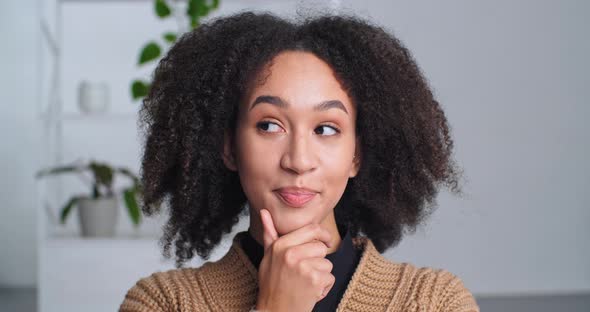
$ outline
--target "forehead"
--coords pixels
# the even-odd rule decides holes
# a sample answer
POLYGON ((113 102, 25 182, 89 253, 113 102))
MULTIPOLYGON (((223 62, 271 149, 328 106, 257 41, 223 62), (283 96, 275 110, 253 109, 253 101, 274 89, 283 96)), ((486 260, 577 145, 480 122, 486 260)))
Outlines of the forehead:
POLYGON ((290 104, 286 109, 311 109, 319 103, 334 100, 338 100, 343 103, 347 111, 353 112, 354 108, 351 100, 336 77, 330 65, 312 53, 297 51, 286 51, 275 56, 260 72, 255 84, 250 88, 246 103, 249 111, 257 97, 264 96, 275 96, 283 99, 290 104))

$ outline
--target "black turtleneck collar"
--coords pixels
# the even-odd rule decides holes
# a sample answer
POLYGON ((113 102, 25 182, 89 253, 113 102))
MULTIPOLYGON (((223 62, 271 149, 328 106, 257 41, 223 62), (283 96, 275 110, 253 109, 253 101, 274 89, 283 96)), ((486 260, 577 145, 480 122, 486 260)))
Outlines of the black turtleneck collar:
MULTIPOLYGON (((313 309, 314 312, 321 311, 335 311, 360 260, 361 252, 354 247, 351 235, 347 229, 342 229, 338 227, 340 235, 343 238, 339 247, 335 252, 328 254, 325 258, 332 262, 333 268, 331 272, 335 277, 335 282, 327 296, 316 304, 313 309)), ((252 237, 248 231, 241 242, 242 247, 254 266, 258 269, 264 255, 264 248, 252 237)))

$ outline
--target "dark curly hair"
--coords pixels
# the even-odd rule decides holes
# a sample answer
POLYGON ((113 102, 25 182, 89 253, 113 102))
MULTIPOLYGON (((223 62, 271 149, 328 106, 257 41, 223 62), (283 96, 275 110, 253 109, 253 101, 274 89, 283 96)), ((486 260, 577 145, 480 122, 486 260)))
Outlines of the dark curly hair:
POLYGON ((226 168, 221 158, 225 130, 235 133, 238 105, 264 67, 280 52, 292 50, 310 52, 329 64, 357 110, 356 132, 360 139, 362 162, 357 176, 349 181, 342 197, 335 208, 336 225, 346 227, 354 237, 363 234, 370 238, 380 253, 399 242, 405 232, 414 232, 436 206, 436 196, 442 183, 457 195, 462 194, 458 182, 460 171, 452 158, 453 142, 445 115, 410 52, 400 41, 379 26, 353 15, 322 15, 289 21, 268 13, 241 12, 233 15, 217 18, 183 35, 159 63, 155 71, 153 83, 140 111, 140 125, 146 138, 141 170, 143 185, 142 211, 148 216, 160 211, 162 202, 168 202, 169 216, 160 242, 165 257, 170 259, 170 246, 175 244, 176 266, 180 267, 196 253, 206 260, 225 234, 230 232, 246 209, 246 199, 237 173, 226 168))

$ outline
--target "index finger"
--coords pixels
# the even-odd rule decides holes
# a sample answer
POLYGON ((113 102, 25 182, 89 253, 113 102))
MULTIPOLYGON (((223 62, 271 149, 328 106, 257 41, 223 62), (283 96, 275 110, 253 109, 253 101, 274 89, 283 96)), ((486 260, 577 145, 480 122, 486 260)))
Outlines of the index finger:
POLYGON ((263 230, 263 238, 264 250, 266 251, 269 246, 278 239, 278 234, 275 227, 273 222, 272 217, 269 211, 265 209, 261 209, 260 214, 263 230))

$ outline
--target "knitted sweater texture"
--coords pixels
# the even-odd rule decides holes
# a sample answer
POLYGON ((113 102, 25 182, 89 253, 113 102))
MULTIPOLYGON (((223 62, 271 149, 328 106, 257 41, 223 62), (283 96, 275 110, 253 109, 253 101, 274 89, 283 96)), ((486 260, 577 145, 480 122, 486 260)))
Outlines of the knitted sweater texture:
MULTIPOLYGON (((376 249, 371 240, 365 237, 352 238, 354 246, 362 251, 361 259, 338 306, 337 311, 398 311, 421 312, 431 311, 450 312, 480 312, 475 299, 459 278, 448 271, 431 268, 420 268, 408 263, 397 263, 384 258, 376 249)), ((140 312, 155 311, 159 312, 202 311, 249 311, 256 303, 258 278, 256 269, 252 264, 239 243, 241 239, 248 232, 240 232, 235 236, 228 252, 218 261, 204 263, 200 268, 184 268, 155 273, 138 281, 127 293, 120 307, 120 312, 140 312)))

